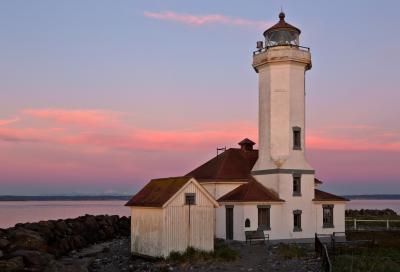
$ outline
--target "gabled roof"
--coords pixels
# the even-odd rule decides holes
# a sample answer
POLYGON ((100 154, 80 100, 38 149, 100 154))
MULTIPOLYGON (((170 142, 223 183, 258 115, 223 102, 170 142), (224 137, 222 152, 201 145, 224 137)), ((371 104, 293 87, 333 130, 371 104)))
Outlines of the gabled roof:
POLYGON ((329 193, 316 189, 315 190, 315 198, 312 200, 315 201, 349 201, 349 200, 343 197, 342 197, 329 193))
POLYGON ((202 165, 185 175, 187 176, 196 178, 200 183, 204 180, 222 180, 239 181, 248 180, 251 176, 251 170, 257 160, 258 156, 258 150, 244 150, 236 148, 230 148, 202 165))
MULTIPOLYGON (((222 153, 185 175, 188 177, 194 177, 199 183, 210 182, 248 182, 252 178, 251 171, 258 158, 258 150, 245 150, 237 148, 230 148, 222 153)), ((321 184, 323 182, 315 178, 315 183, 321 184)))
POLYGON ((190 177, 172 177, 168 178, 153 179, 126 203, 125 206, 131 206, 154 207, 161 207, 173 196, 190 180, 190 177))
POLYGON ((218 202, 284 202, 284 200, 280 199, 276 193, 269 189, 265 187, 260 183, 253 178, 247 183, 240 186, 224 195, 218 199, 218 202))

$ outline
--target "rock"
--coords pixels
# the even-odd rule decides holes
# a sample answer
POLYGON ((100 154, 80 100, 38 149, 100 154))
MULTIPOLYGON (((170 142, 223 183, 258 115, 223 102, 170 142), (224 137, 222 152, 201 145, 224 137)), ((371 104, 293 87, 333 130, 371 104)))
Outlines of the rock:
POLYGON ((18 228, 13 230, 10 233, 10 240, 9 251, 13 251, 17 249, 31 249, 35 250, 46 251, 47 247, 47 244, 40 234, 34 231, 25 229, 18 228))
POLYGON ((45 252, 42 252, 30 250, 16 250, 18 251, 11 252, 8 256, 15 257, 22 257, 24 261, 24 263, 28 265, 29 266, 33 266, 38 267, 36 266, 42 267, 46 266, 48 263, 54 259, 54 256, 49 254, 45 252))
POLYGON ((3 251, 0 250, 0 257, 1 259, 4 255, 3 251))
POLYGON ((0 271, 5 272, 10 272, 19 271, 23 269, 24 267, 23 257, 17 257, 6 260, 0 260, 0 271))
POLYGON ((5 249, 10 243, 7 239, 3 238, 0 238, 0 249, 5 249))

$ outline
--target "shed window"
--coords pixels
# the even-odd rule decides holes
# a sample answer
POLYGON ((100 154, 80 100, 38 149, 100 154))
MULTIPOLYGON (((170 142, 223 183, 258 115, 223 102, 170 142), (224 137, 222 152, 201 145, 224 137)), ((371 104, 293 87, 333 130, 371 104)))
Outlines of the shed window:
POLYGON ((185 196, 185 205, 195 205, 195 193, 186 193, 185 196))
POLYGON ((333 221, 333 205, 323 205, 323 228, 334 228, 333 221))
POLYGON ((250 227, 250 220, 247 218, 245 221, 245 226, 246 228, 250 227))
POLYGON ((270 206, 268 205, 259 205, 258 208, 258 229, 261 230, 270 230, 270 206))
POLYGON ((301 150, 301 128, 299 127, 293 127, 293 149, 296 150, 301 150))
POLYGON ((293 174, 293 196, 301 196, 301 174, 293 174))
POLYGON ((297 210, 293 211, 293 219, 294 227, 293 231, 298 232, 298 231, 302 231, 301 226, 301 215, 302 211, 300 210, 297 210))

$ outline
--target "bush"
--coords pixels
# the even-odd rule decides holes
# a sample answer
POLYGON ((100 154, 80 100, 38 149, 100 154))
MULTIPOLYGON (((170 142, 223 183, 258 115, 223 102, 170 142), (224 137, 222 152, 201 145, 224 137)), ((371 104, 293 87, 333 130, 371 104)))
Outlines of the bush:
POLYGON ((278 251, 281 256, 285 259, 296 259, 301 258, 306 256, 306 250, 302 247, 296 244, 279 244, 278 247, 278 251))
POLYGON ((199 250, 192 247, 188 247, 185 252, 177 252, 175 251, 171 252, 167 260, 171 262, 178 263, 190 262, 191 263, 195 262, 211 260, 211 259, 218 260, 229 261, 234 260, 238 257, 238 253, 226 245, 222 245, 217 247, 216 247, 214 252, 210 252, 199 250))

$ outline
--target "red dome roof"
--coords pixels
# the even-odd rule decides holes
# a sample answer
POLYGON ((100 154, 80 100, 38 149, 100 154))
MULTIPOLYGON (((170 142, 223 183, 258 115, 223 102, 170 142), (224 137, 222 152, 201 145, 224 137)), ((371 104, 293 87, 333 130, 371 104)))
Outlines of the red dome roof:
POLYGON ((267 29, 263 34, 265 36, 271 31, 280 29, 293 30, 299 33, 298 34, 302 33, 301 32, 298 28, 289 24, 284 20, 285 18, 285 13, 281 12, 279 15, 279 19, 280 19, 278 23, 267 29))

